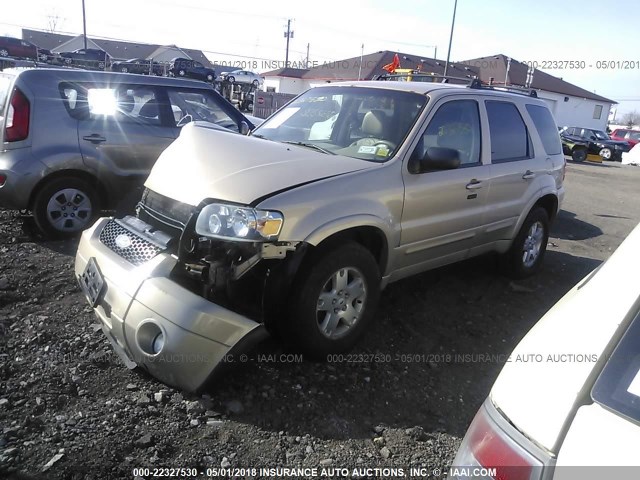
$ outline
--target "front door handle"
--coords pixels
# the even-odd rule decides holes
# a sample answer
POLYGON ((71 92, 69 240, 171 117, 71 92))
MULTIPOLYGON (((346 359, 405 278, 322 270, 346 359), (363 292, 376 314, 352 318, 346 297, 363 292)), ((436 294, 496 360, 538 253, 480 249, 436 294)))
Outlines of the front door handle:
POLYGON ((522 178, 525 179, 532 179, 536 177, 535 173, 534 173, 529 170, 528 170, 523 174, 522 178))
POLYGON ((93 134, 91 135, 83 136, 83 139, 90 142, 97 144, 98 143, 105 142, 106 138, 98 134, 93 134))
POLYGON ((473 190, 477 189, 482 188, 482 182, 477 180, 478 179, 473 179, 466 185, 466 189, 469 190, 473 190))

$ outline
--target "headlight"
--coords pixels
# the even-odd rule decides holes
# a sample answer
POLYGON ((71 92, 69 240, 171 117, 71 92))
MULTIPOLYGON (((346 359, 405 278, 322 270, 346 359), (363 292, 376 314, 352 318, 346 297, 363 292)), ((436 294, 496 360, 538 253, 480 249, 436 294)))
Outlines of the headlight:
POLYGON ((281 230, 284 218, 280 212, 258 210, 252 208, 214 203, 206 206, 202 209, 197 219, 195 229, 197 234, 209 237, 247 241, 271 241, 276 240, 281 230))

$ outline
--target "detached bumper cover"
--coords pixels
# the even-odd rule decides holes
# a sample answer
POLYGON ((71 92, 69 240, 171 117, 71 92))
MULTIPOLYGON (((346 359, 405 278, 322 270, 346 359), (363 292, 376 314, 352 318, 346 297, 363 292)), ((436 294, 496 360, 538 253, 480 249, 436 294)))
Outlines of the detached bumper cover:
POLYGON ((106 226, 112 225, 112 219, 102 218, 93 227, 83 232, 75 260, 75 273, 79 283, 90 259, 94 258, 104 282, 101 292, 93 309, 115 350, 129 368, 140 366, 165 383, 190 391, 196 391, 204 385, 215 369, 235 346, 244 348, 253 341, 259 341, 267 335, 261 324, 206 300, 182 287, 168 277, 177 260, 167 253, 159 253, 147 261, 136 266, 102 243, 100 236, 106 226), (149 345, 149 331, 153 335, 162 333, 162 348, 155 355, 149 345))

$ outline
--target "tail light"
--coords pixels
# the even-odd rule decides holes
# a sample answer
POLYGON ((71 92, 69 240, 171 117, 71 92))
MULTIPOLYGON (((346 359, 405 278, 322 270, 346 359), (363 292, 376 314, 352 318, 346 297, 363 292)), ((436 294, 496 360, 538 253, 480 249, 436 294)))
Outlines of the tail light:
POLYGON ((27 138, 29 134, 30 104, 25 95, 17 88, 15 88, 12 95, 9 106, 5 130, 5 136, 4 140, 7 142, 14 142, 23 140, 27 138))
POLYGON ((522 435, 492 406, 489 400, 479 409, 464 438, 450 471, 449 478, 456 479, 469 478, 469 474, 474 478, 501 480, 538 480, 542 478, 544 466, 552 464, 551 457, 544 453, 528 439, 522 435), (499 416, 503 420, 501 425, 489 414, 489 410, 493 410, 493 416, 499 416), (509 435, 503 427, 512 430, 514 435, 509 435), (545 462, 541 461, 538 457, 545 457, 545 462))
POLYGON ((4 174, 0 174, 0 187, 3 187, 6 182, 7 176, 4 174))

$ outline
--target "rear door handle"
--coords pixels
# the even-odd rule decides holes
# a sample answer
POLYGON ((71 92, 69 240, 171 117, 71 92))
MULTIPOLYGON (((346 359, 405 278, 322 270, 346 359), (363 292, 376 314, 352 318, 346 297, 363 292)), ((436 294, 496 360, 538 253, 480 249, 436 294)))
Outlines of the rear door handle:
POLYGON ((473 190, 477 189, 482 188, 482 182, 477 180, 478 179, 473 179, 466 185, 466 189, 469 190, 473 190))
POLYGON ((534 173, 529 170, 528 170, 523 174, 522 178, 525 179, 532 179, 536 177, 535 173, 534 173))
POLYGON ((98 134, 93 134, 91 135, 83 136, 83 139, 90 142, 94 143, 98 143, 105 142, 106 138, 98 134))

